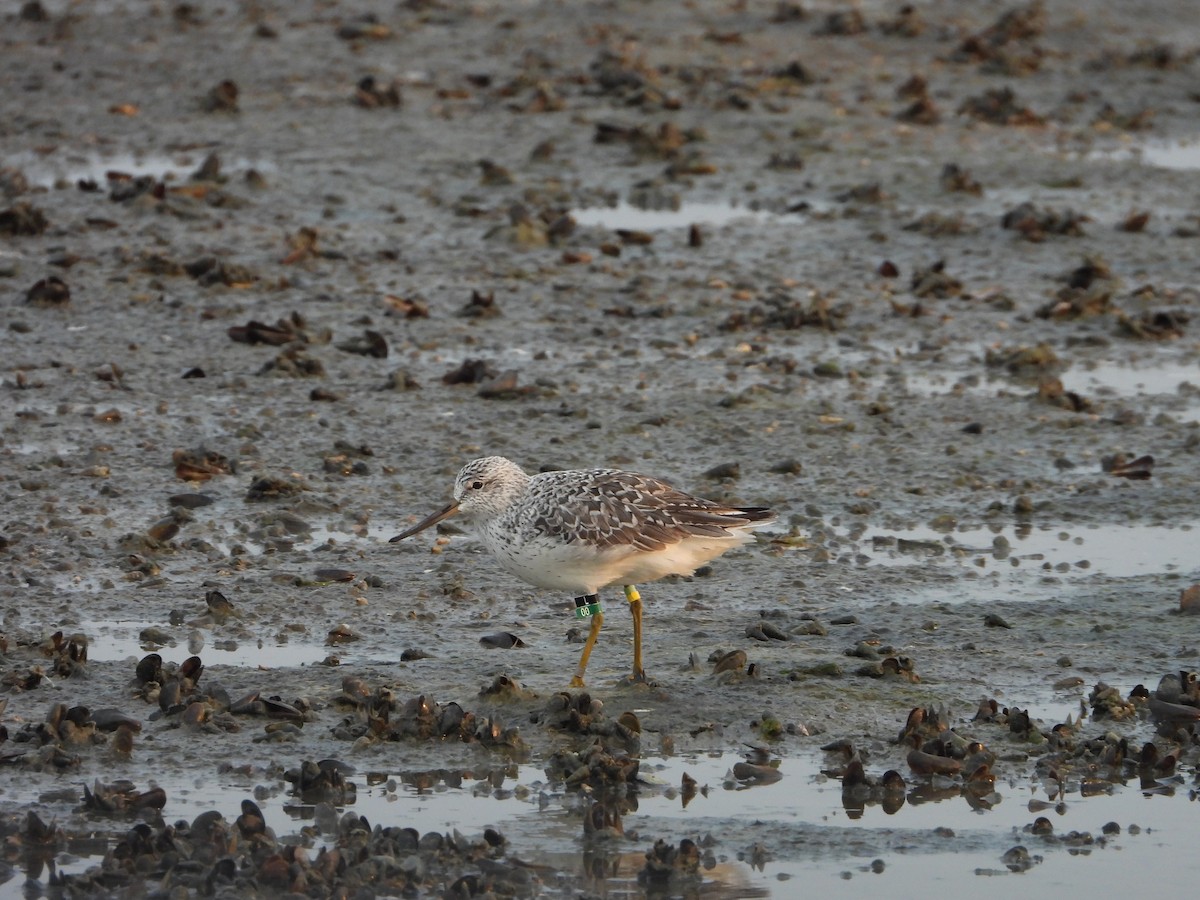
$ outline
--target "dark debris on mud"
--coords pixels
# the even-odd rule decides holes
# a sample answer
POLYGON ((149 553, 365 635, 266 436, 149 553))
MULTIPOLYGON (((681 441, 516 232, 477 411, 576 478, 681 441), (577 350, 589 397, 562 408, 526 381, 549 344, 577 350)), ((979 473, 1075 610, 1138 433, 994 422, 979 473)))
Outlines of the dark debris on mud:
MULTIPOLYGON (((756 743, 733 776, 752 786, 779 779, 778 759, 842 733, 827 761, 850 809, 955 795, 984 810, 1010 775, 1038 778, 1050 793, 1195 787, 1199 704, 1190 670, 1127 693, 1095 683, 1085 719, 1047 725, 989 698, 969 723, 945 711, 986 684, 1043 670, 1046 642, 1087 642, 1085 671, 1133 682, 1147 659, 1194 656, 1190 616, 1198 595, 1184 563, 1137 580, 1073 582, 1051 565, 997 553, 963 576, 944 541, 896 543, 920 561, 885 574, 858 561, 839 533, 901 523, 980 523, 1048 529, 1139 521, 1194 527, 1197 483, 1195 239, 1190 173, 1123 158, 1129 148, 1194 141, 1200 38, 1187 3, 1017 2, 984 11, 949 2, 816 9, 795 2, 648 4, 633 21, 617 6, 491 2, 407 2, 367 14, 316 4, 125 4, 135 14, 29 0, 0 17, 0 288, 0 596, 0 767, 30 786, 30 803, 0 813, 5 885, 57 896, 527 896, 588 890, 581 878, 514 855, 515 835, 429 833, 336 810, 356 795, 355 761, 411 752, 425 773, 464 756, 534 762, 564 795, 580 847, 637 845, 639 890, 654 896, 700 895, 716 839, 627 832, 647 752, 756 743), (480 452, 501 452, 534 465, 630 466, 704 480, 729 498, 778 508, 785 531, 694 581, 665 585, 653 651, 667 686, 537 694, 561 638, 539 599, 517 594, 446 530, 430 548, 379 552, 378 533, 446 491, 447 474, 480 452), (168 767, 205 777, 245 753, 266 782, 319 810, 314 828, 272 835, 255 800, 169 823, 168 767), (1006 563, 1023 562, 1029 603, 959 622, 943 603, 916 614, 893 600, 950 584, 963 598, 996 584, 1006 563), (312 666, 221 666, 207 650, 171 662, 153 648, 190 640, 315 645, 312 666), (1186 371, 1164 391, 1081 387, 1070 378, 1113 361, 1186 371), (135 660, 96 661, 88 622, 121 622, 145 644, 135 660), (675 226, 579 225, 580 209, 678 213, 675 226), (872 759, 862 732, 911 710, 898 737, 875 734, 888 759, 872 759), (1126 613, 1090 604, 1097 621, 1069 622, 1068 608, 1107 589, 1126 613), (687 217, 704 205, 757 216, 716 223, 687 217), (792 619, 745 622, 739 612, 773 604, 792 619), (63 853, 96 861, 87 871, 54 868, 63 853)), ((1010 869, 1034 864, 1014 847, 1010 869)))

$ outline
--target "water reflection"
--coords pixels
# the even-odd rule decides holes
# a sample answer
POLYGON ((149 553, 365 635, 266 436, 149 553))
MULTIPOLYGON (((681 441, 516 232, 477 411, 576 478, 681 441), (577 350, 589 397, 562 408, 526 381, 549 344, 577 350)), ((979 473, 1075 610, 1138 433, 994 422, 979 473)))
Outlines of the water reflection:
MULTIPOLYGON (((814 759, 792 756, 776 759, 781 776, 777 786, 747 786, 732 776, 742 754, 721 754, 642 759, 648 778, 623 797, 584 798, 551 781, 537 766, 510 764, 371 772, 351 777, 360 788, 343 807, 301 804, 277 784, 252 786, 229 772, 215 785, 199 789, 160 779, 168 794, 166 808, 136 813, 154 826, 216 809, 231 823, 245 797, 254 794, 267 824, 278 836, 318 849, 335 841, 342 815, 351 810, 375 826, 413 828, 419 834, 499 828, 510 843, 510 854, 581 879, 575 886, 599 897, 636 895, 741 897, 789 896, 788 879, 803 874, 809 886, 831 896, 844 896, 847 876, 887 870, 891 892, 917 891, 929 865, 909 867, 902 860, 911 852, 951 854, 937 867, 943 878, 1006 872, 1014 834, 1031 852, 1021 858, 1040 869, 1054 845, 1083 853, 1106 840, 1132 839, 1149 827, 1157 834, 1156 845, 1178 860, 1186 859, 1192 812, 1184 779, 1119 767, 1099 777, 1053 778, 1029 786, 1011 785, 1001 790, 938 776, 917 779, 898 791, 884 783, 863 786, 835 778, 814 759), (646 874, 649 855, 657 853, 659 881, 646 874), (879 857, 871 866, 852 863, 860 852, 879 857), (683 773, 693 780, 697 790, 685 800, 683 773), (744 843, 743 834, 763 835, 744 843), (781 859, 781 846, 793 849, 781 859)), ((27 877, 45 885, 67 873, 84 871, 109 852, 128 825, 98 816, 91 836, 26 842, 20 859, 10 859, 27 877), (116 829, 106 836, 105 819, 116 829)), ((48 805, 56 797, 45 794, 37 802, 48 805)))
POLYGON ((285 631, 266 640, 246 632, 240 640, 231 633, 218 637, 192 627, 180 626, 164 627, 160 622, 138 621, 81 622, 78 628, 87 638, 88 656, 92 661, 122 661, 132 658, 141 658, 148 651, 158 652, 165 662, 180 663, 192 655, 202 654, 207 664, 255 668, 264 667, 272 668, 318 664, 329 655, 330 649, 321 642, 309 640, 291 640, 285 631))
MULTIPOLYGON (((8 784, 3 799, 21 805, 0 820, 0 844, 36 888, 92 884, 102 857, 107 868, 140 854, 155 877, 173 878, 160 846, 164 834, 216 836, 214 866, 265 866, 267 857, 239 857, 234 845, 262 840, 275 855, 303 848, 306 860, 371 844, 377 853, 463 852, 481 846, 505 872, 530 865, 575 893, 584 885, 598 895, 750 897, 790 894, 779 884, 800 873, 822 889, 856 874, 890 871, 889 886, 902 895, 918 892, 924 882, 897 877, 890 861, 918 852, 936 861, 938 870, 966 875, 1038 872, 1059 851, 1082 853, 1131 840, 1151 828, 1167 856, 1187 856, 1196 794, 1187 780, 1197 757, 1192 733, 1200 717, 1200 678, 1189 669, 1166 673, 1153 691, 1139 685, 1127 692, 1099 683, 1087 694, 1088 715, 1048 725, 1030 711, 985 698, 969 722, 941 706, 913 707, 896 739, 832 740, 818 759, 790 740, 704 754, 640 756, 622 746, 596 752, 595 733, 576 743, 568 739, 540 766, 481 753, 474 762, 434 767, 359 770, 345 761, 324 758, 287 771, 224 764, 212 778, 185 769, 160 774, 155 785, 96 781, 90 790, 58 785, 39 796, 8 784)), ((29 744, 45 725, 14 733, 12 745, 29 744)))

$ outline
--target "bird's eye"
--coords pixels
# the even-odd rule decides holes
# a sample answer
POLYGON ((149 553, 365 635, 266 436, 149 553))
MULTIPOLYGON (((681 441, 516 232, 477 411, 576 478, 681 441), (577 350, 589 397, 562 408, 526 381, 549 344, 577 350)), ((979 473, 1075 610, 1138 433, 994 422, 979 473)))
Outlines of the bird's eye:
POLYGON ((479 490, 483 488, 484 484, 482 481, 476 480, 471 485, 474 490, 479 490))

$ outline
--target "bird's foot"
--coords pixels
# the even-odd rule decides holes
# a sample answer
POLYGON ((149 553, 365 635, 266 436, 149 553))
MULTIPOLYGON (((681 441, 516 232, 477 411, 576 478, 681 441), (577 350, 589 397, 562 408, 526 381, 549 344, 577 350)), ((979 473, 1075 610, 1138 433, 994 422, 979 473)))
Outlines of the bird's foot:
POLYGON ((586 686, 582 677, 578 675, 572 677, 570 684, 570 687, 575 688, 583 688, 586 686))
POLYGON ((653 679, 649 678, 646 674, 644 669, 635 670, 626 680, 630 683, 637 685, 644 685, 648 687, 657 687, 657 682, 653 679))

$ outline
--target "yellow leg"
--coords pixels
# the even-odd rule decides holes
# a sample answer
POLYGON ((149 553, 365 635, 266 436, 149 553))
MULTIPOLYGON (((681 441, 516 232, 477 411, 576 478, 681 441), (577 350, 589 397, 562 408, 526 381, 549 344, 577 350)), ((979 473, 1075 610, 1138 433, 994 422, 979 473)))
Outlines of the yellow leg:
POLYGON ((571 681, 571 687, 585 687, 584 676, 590 655, 598 637, 603 621, 603 615, 600 611, 591 616, 591 624, 590 631, 581 655, 576 674, 571 681))
POLYGON ((643 609, 640 595, 634 585, 624 585, 625 596, 630 605, 630 609, 633 619, 634 653, 632 677, 634 681, 645 681, 646 678, 642 660, 642 615, 643 609))

